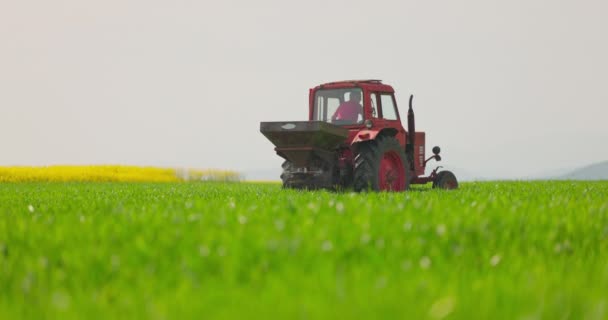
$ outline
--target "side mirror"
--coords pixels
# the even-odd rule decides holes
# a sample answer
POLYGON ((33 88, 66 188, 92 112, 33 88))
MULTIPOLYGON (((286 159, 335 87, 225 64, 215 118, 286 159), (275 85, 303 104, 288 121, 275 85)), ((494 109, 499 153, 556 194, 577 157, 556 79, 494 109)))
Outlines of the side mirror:
POLYGON ((440 152, 440 147, 436 146, 432 148, 432 151, 434 155, 430 157, 426 160, 425 160, 424 164, 426 167, 426 163, 432 159, 434 159, 437 161, 441 161, 442 158, 441 157, 439 154, 440 152))

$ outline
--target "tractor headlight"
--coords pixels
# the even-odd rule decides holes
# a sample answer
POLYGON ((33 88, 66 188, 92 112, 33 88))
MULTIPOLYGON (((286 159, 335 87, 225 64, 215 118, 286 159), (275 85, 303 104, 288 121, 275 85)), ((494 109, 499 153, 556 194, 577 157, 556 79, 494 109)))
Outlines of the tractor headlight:
POLYGON ((369 120, 365 120, 364 123, 365 127, 369 129, 371 129, 373 125, 372 121, 368 119, 369 120))

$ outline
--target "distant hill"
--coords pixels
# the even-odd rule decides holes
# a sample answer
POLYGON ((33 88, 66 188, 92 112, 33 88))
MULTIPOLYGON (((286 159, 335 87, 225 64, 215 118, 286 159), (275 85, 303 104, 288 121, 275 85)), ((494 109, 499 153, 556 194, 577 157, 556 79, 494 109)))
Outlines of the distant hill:
POLYGON ((608 161, 604 161, 597 163, 593 164, 571 171, 571 172, 561 176, 557 179, 574 180, 608 180, 608 161))

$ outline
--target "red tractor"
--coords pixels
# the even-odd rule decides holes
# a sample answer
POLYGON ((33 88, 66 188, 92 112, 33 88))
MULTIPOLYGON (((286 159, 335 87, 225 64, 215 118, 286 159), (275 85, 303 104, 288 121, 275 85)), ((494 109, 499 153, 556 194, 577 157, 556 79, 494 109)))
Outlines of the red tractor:
POLYGON ((400 191, 407 190, 411 184, 425 184, 432 181, 434 188, 453 189, 459 187, 455 175, 449 171, 438 171, 439 167, 433 170, 429 176, 424 176, 426 164, 432 159, 441 160, 439 147, 434 147, 432 156, 425 160, 425 132, 416 132, 411 95, 407 117, 408 131, 402 126, 393 88, 377 80, 349 80, 322 84, 309 90, 309 121, 273 122, 260 122, 260 131, 276 146, 275 150, 279 156, 285 159, 281 176, 283 187, 299 189, 337 189, 352 188, 356 191, 400 191))

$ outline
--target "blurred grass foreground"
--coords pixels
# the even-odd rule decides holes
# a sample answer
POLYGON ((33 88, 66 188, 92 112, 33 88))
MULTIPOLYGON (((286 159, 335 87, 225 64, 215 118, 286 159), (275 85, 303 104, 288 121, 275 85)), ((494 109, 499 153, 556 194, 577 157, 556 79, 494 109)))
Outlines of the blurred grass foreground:
POLYGON ((22 166, 0 167, 0 182, 70 182, 74 181, 87 182, 169 182, 192 181, 218 181, 229 182, 241 180, 241 175, 237 172, 228 170, 208 169, 166 168, 117 165, 82 165, 78 166, 70 165, 58 165, 56 166, 42 166, 38 167, 22 166))

